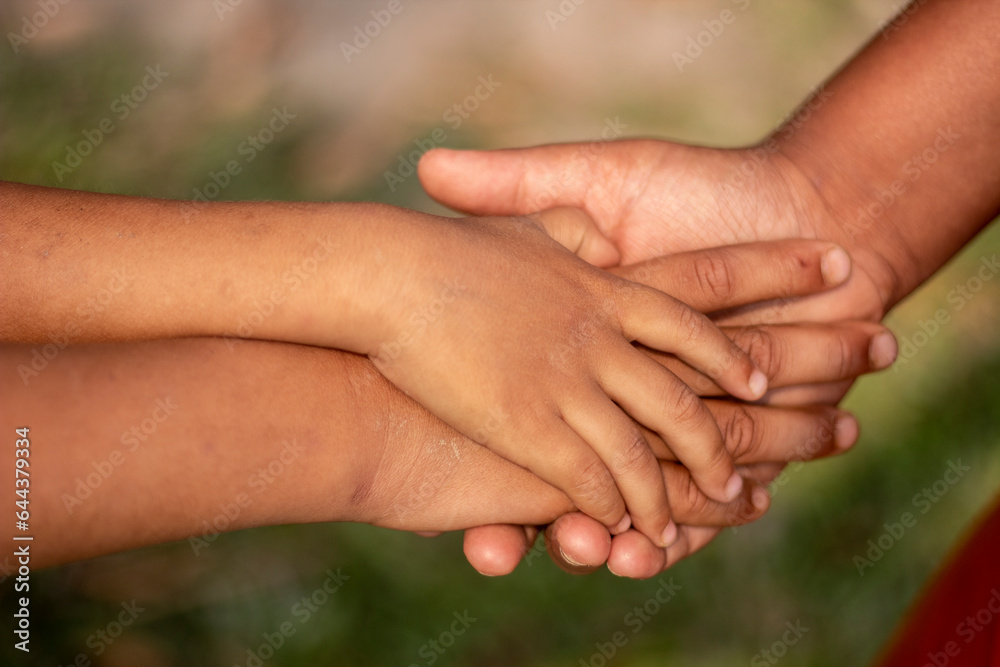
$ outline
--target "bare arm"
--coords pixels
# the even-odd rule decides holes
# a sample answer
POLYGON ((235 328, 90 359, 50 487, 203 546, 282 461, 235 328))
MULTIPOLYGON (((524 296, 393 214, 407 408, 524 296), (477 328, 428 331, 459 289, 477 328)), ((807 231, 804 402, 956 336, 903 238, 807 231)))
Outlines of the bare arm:
MULTIPOLYGON (((3 455, 5 469, 12 469, 14 428, 30 427, 31 521, 36 565, 53 564, 175 539, 194 538, 191 547, 206 546, 216 533, 262 525, 324 521, 359 521, 394 527, 443 530, 497 521, 543 523, 572 508, 564 496, 522 469, 509 464, 439 422, 387 383, 364 357, 303 346, 248 342, 231 349, 220 339, 185 339, 127 344, 68 347, 25 388, 14 370, 18 363, 30 363, 29 347, 2 347, 2 424, 10 442, 3 455)), ((12 498, 11 480, 6 481, 4 497, 12 498)))
MULTIPOLYGON (((201 338, 67 347, 25 382, 20 369, 36 360, 31 346, 0 346, 0 431, 14 441, 14 428, 30 428, 31 520, 36 565, 54 564, 169 540, 190 538, 193 551, 207 547, 217 532, 270 524, 353 520, 406 530, 449 530, 493 523, 536 525, 548 522, 574 507, 560 491, 449 428, 385 380, 368 360, 353 354, 297 345, 201 338)), ((827 327, 738 328, 726 332, 761 363, 776 387, 849 378, 887 365, 884 328, 867 322, 827 327)), ((851 417, 829 407, 805 410, 743 405, 727 400, 707 400, 708 405, 742 471, 751 479, 788 461, 822 456, 849 448, 857 434, 851 417)), ((755 277, 755 285, 737 289, 730 298, 741 304, 779 289, 800 293, 827 288, 820 266, 827 243, 793 241, 679 256, 632 270, 635 277, 666 286, 672 274, 686 284, 695 267, 731 262, 734 276, 755 277)), ((688 472, 654 434, 648 431, 678 523, 716 526, 753 521, 768 505, 754 504, 763 490, 751 482, 733 503, 714 503, 701 494, 688 472)), ((673 358, 652 357, 679 372, 703 395, 718 395, 716 385, 673 358)), ((723 302, 706 287, 702 306, 709 310, 723 302)), ((1 448, 0 466, 13 467, 13 446, 1 448)), ((2 497, 12 498, 12 479, 3 475, 2 497)))
POLYGON ((674 252, 756 240, 809 237, 834 241, 849 251, 855 269, 845 289, 804 299, 783 311, 789 321, 824 321, 859 317, 878 319, 937 269, 1000 212, 1000 113, 1000 41, 1000 4, 981 0, 929 0, 913 4, 863 49, 786 123, 758 145, 737 149, 697 147, 667 141, 629 140, 607 143, 598 158, 591 157, 589 144, 571 144, 498 151, 430 150, 420 162, 421 181, 430 195, 449 206, 469 213, 499 215, 533 210, 539 204, 584 207, 620 251, 623 265, 674 252))
POLYGON ((1000 212, 1000 41, 1000 3, 978 0, 929 0, 914 3, 872 39, 868 46, 828 83, 823 94, 829 96, 804 118, 794 119, 775 133, 781 151, 806 178, 806 187, 814 187, 827 214, 810 232, 846 244, 859 264, 872 265, 887 310, 930 276, 1000 212))

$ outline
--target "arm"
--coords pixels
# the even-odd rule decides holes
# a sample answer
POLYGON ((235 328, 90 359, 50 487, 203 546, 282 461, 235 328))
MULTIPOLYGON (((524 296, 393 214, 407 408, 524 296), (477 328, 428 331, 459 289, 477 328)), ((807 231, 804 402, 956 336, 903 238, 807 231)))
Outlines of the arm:
POLYGON ((829 210, 804 230, 808 234, 849 244, 856 261, 871 267, 886 310, 917 288, 1000 212, 1000 160, 995 149, 1000 143, 1000 43, 995 39, 1000 28, 1000 4, 973 0, 931 0, 911 7, 870 41, 867 47, 824 87, 829 100, 818 106, 798 129, 790 123, 775 133, 780 153, 804 179, 798 187, 815 190, 821 206, 829 210))
MULTIPOLYGON (((387 382, 367 359, 352 354, 303 346, 250 341, 231 347, 220 339, 181 339, 127 344, 71 346, 61 352, 25 387, 17 367, 33 361, 29 347, 8 345, 0 348, 0 393, 9 398, 0 405, 0 428, 13 439, 15 427, 31 428, 31 517, 34 563, 49 565, 170 540, 189 538, 194 551, 207 547, 218 532, 271 524, 328 521, 357 521, 406 530, 450 530, 492 523, 545 524, 574 508, 561 492, 447 427, 387 382)), ((725 400, 708 402, 733 454, 752 480, 756 464, 808 459, 843 451, 857 436, 850 417, 830 408, 805 411, 741 405, 725 400)), ((747 522, 763 514, 759 487, 751 483, 733 503, 714 503, 701 494, 682 465, 660 464, 678 522, 716 526, 747 522)), ((735 254, 760 266, 754 273, 798 294, 825 288, 817 259, 829 244, 783 241, 771 256, 754 247, 735 254), (778 257, 801 257, 778 271, 778 257)), ((859 323, 811 333, 830 354, 827 366, 807 369, 815 380, 839 379, 883 366, 888 359, 870 358, 875 341, 886 332, 875 324, 859 323)), ((780 328, 733 330, 732 335, 748 348, 796 353, 801 332, 780 328)), ((775 386, 804 380, 798 356, 780 359, 777 353, 760 356, 772 359, 775 386)), ((646 279, 656 282, 663 273, 687 274, 701 255, 671 259, 647 269, 646 279)), ((659 456, 673 458, 663 442, 646 433, 659 456)), ((14 450, 5 446, 0 463, 12 466, 14 450)), ((710 393, 716 391, 706 379, 690 376, 710 393)), ((11 497, 9 480, 2 495, 11 497)))
MULTIPOLYGON (((449 429, 387 383, 366 359, 351 354, 302 346, 249 341, 231 349, 220 339, 183 339, 126 344, 70 346, 26 388, 16 374, 16 364, 31 362, 30 350, 21 345, 2 347, 2 425, 12 439, 15 427, 31 427, 31 523, 36 564, 49 565, 166 541, 189 538, 196 553, 221 532, 263 525, 325 521, 359 521, 394 527, 443 530, 496 521, 545 522, 573 507, 560 492, 449 429)), ((13 453, 5 446, 3 460, 10 470, 13 453)), ((4 481, 4 497, 11 497, 11 481, 4 481)))
POLYGON ((663 254, 746 241, 800 237, 827 239, 842 245, 855 259, 851 281, 841 290, 808 298, 766 315, 788 321, 881 318, 887 310, 926 279, 1000 211, 1000 168, 995 149, 1000 143, 1000 86, 995 73, 1000 69, 1000 45, 995 38, 1000 24, 1000 6, 975 0, 928 0, 882 32, 792 117, 759 145, 729 150, 689 146, 665 141, 625 141, 609 143, 597 159, 586 143, 492 152, 429 151, 420 162, 420 179, 430 194, 446 205, 477 214, 512 214, 546 205, 580 206, 589 212, 629 264, 663 254))
MULTIPOLYGON (((969 0, 928 0, 905 11, 767 140, 745 149, 722 150, 660 141, 625 141, 608 144, 597 159, 587 143, 505 151, 462 153, 440 149, 426 153, 420 164, 421 181, 430 194, 443 203, 463 211, 482 214, 513 214, 545 205, 579 206, 589 212, 629 265, 662 254, 735 242, 805 236, 835 241, 851 252, 855 265, 850 281, 839 290, 736 315, 727 321, 830 321, 845 318, 881 319, 888 310, 933 273, 1000 211, 1000 166, 994 149, 1000 142, 1000 90, 995 73, 1000 70, 1000 47, 995 38, 1000 22, 1000 6, 969 0)), ((634 549, 630 554, 649 565, 629 571, 635 576, 651 576, 667 559, 664 549, 657 558, 642 559, 634 549)), ((724 291, 733 281, 723 270, 711 281, 724 291)))
POLYGON ((581 509, 610 527, 634 524, 659 544, 668 544, 675 530, 655 456, 630 416, 668 441, 709 496, 724 502, 739 496, 742 484, 709 411, 683 382, 629 344, 634 341, 677 355, 739 398, 754 400, 766 391, 766 379, 708 318, 664 293, 608 274, 575 256, 542 231, 549 219, 584 214, 561 210, 526 218, 481 218, 459 221, 374 204, 206 203, 189 212, 193 204, 2 184, 4 280, 7 287, 0 306, 12 314, 0 324, 0 336, 16 342, 42 342, 55 331, 72 342, 225 335, 319 345, 369 355, 387 378, 460 432, 563 489, 581 509))

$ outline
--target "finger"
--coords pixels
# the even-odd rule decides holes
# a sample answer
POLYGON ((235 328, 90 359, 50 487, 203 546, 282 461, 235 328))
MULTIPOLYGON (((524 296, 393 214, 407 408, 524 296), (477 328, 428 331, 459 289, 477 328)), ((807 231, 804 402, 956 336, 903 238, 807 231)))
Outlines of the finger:
MULTIPOLYGON (((592 410, 595 404, 599 413, 610 419, 614 418, 604 406, 609 406, 621 416, 611 424, 602 423, 599 427, 586 422, 578 422, 556 418, 550 420, 546 426, 535 430, 535 434, 524 437, 513 443, 500 438, 490 447, 499 455, 524 467, 542 479, 565 493, 579 510, 595 518, 609 528, 617 527, 627 520, 626 503, 621 494, 609 466, 614 468, 619 462, 609 455, 609 461, 602 460, 601 453, 605 447, 612 448, 618 443, 630 443, 635 426, 595 387, 587 409, 592 410), (526 440, 533 446, 522 446, 526 440)), ((654 458, 643 443, 660 484, 654 458)))
POLYGON ((548 552, 554 563, 563 570, 575 574, 582 574, 594 571, 606 562, 611 550, 612 537, 607 528, 592 518, 580 512, 573 512, 557 518, 545 531, 545 541, 548 552))
MULTIPOLYGON (((579 513, 572 513, 559 518, 546 532, 546 543, 550 554, 558 566, 567 571, 575 573, 590 572, 606 560, 610 570, 617 575, 638 578, 652 576, 664 568, 665 550, 634 528, 612 538, 605 527, 591 518, 579 513)), ((663 464, 662 469, 669 491, 684 509, 682 514, 687 524, 681 530, 695 524, 706 526, 731 526, 740 525, 760 518, 769 506, 770 496, 762 487, 749 485, 737 500, 730 503, 715 503, 699 492, 684 467, 674 464, 663 464)), ((667 549, 676 551, 678 546, 676 541, 667 549)))
MULTIPOLYGON (((812 406, 801 408, 782 408, 708 399, 704 402, 723 437, 726 449, 737 466, 810 460, 838 454, 848 450, 855 444, 859 431, 857 420, 849 413, 832 407, 812 406)), ((643 434, 654 455, 662 461, 677 461, 678 457, 658 434, 643 430, 643 434)))
MULTIPOLYGON (((657 433, 677 459, 690 468, 699 485, 711 497, 724 502, 736 497, 742 486, 742 479, 735 472, 733 459, 726 450, 724 441, 708 408, 689 388, 667 371, 641 354, 628 353, 622 356, 617 363, 599 370, 598 379, 608 396, 637 421, 657 433)), ((636 516, 636 526, 643 530, 636 516)))
MULTIPOLYGON (((609 571, 616 576, 635 579, 645 579, 654 576, 663 570, 666 562, 666 549, 656 546, 645 536, 634 530, 630 530, 613 538, 607 564, 609 571)), ((671 546, 676 546, 678 542, 686 538, 682 526, 678 535, 678 540, 671 546)))
POLYGON ((661 462, 662 471, 673 507, 675 519, 679 525, 728 526, 739 526, 759 519, 767 510, 770 504, 770 497, 766 489, 754 483, 746 483, 738 498, 726 503, 721 503, 705 496, 694 482, 690 473, 685 467, 677 463, 661 462))
POLYGON ((464 534, 463 547, 465 555, 471 566, 484 576, 501 576, 511 573, 517 566, 531 545, 525 527, 505 524, 496 524, 467 529, 464 534))
MULTIPOLYGON (((775 388, 796 385, 834 382, 852 378, 888 367, 896 359, 897 347, 894 335, 882 325, 865 322, 845 322, 833 324, 801 324, 770 326, 724 327, 723 331, 739 347, 747 353, 752 361, 768 378, 769 395, 773 395, 775 388)), ((645 352, 672 372, 701 396, 717 396, 723 393, 717 384, 671 355, 645 348, 645 352)))
POLYGON ((415 531, 415 534, 422 537, 431 538, 440 536, 442 534, 441 531, 415 531))
MULTIPOLYGON (((567 424, 591 445, 611 475, 622 497, 632 522, 638 529, 663 546, 671 542, 677 531, 670 519, 670 510, 659 464, 637 425, 605 395, 599 393, 594 399, 575 409, 564 410, 563 416, 567 424)), ((609 526, 615 526, 618 521, 610 522, 588 510, 584 504, 576 503, 580 510, 609 526)), ((582 500, 590 500, 594 493, 586 486, 576 488, 582 500)), ((585 479, 588 473, 581 471, 581 478, 585 479)), ((620 526, 616 532, 623 530, 628 526, 620 526)), ((566 493, 575 501, 573 494, 566 493)))
POLYGON ((635 286, 623 281, 620 286, 618 303, 622 306, 620 316, 623 333, 630 341, 637 341, 652 349, 671 353, 706 375, 733 396, 746 400, 757 400, 767 391, 767 377, 755 367, 747 354, 737 346, 705 316, 679 301, 657 290, 635 286))
POLYGON ((800 385, 778 388, 768 392, 759 402, 764 404, 781 407, 790 407, 812 405, 823 405, 836 406, 843 398, 854 383, 854 379, 838 382, 800 385))
POLYGON ((479 215, 524 215, 538 210, 560 206, 582 206, 592 181, 591 176, 596 160, 579 160, 582 145, 553 145, 511 150, 485 151, 457 151, 438 148, 424 153, 417 167, 421 184, 431 197, 443 204, 457 210, 479 215))
POLYGON ((718 535, 721 529, 712 527, 692 526, 682 526, 683 540, 675 549, 673 544, 666 551, 666 561, 663 569, 667 569, 704 548, 718 535))
POLYGON ((762 463, 737 466, 737 469, 744 478, 765 487, 775 480, 782 472, 787 465, 783 462, 779 463, 762 463))
POLYGON ((608 559, 608 570, 618 576, 636 579, 647 579, 655 576, 706 546, 717 536, 721 529, 716 527, 680 526, 678 538, 671 546, 665 549, 655 547, 647 538, 636 531, 629 531, 613 539, 611 553, 608 559))
POLYGON ((682 296, 684 302, 701 312, 712 312, 767 300, 783 300, 824 291, 843 283, 850 275, 850 259, 842 249, 830 242, 797 239, 735 245, 668 255, 632 265, 610 269, 616 275, 652 287, 668 294, 682 296))
POLYGON ((560 207, 534 213, 528 216, 537 221, 552 238, 586 262, 599 267, 608 267, 617 265, 621 258, 619 251, 601 232, 591 217, 582 208, 560 207))
POLYGON ((774 462, 805 461, 841 453, 849 449, 856 442, 859 430, 857 420, 850 413, 830 407, 780 408, 750 405, 729 401, 705 401, 725 439, 726 447, 738 464, 774 462))

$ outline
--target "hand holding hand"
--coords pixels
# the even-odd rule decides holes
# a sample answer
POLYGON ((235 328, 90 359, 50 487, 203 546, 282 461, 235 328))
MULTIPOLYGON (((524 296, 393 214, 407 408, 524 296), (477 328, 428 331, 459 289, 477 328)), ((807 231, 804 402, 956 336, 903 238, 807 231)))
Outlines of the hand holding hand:
POLYGON ((589 260, 605 263, 616 260, 616 251, 589 226, 582 212, 562 209, 526 218, 476 218, 461 220, 427 217, 433 244, 412 253, 413 262, 397 268, 401 286, 391 298, 385 298, 381 339, 369 354, 382 374, 448 424, 564 491, 580 510, 619 532, 633 525, 662 547, 675 539, 663 477, 648 440, 654 432, 687 467, 699 488, 717 502, 736 499, 743 486, 710 411, 687 386, 646 351, 630 345, 633 340, 698 370, 706 379, 738 398, 755 401, 766 391, 766 379, 743 352, 705 316, 664 293, 598 269, 561 246, 544 231, 546 224, 556 233, 583 228, 574 245, 589 260))
MULTIPOLYGON (((836 402, 855 376, 887 367, 895 359, 896 345, 891 333, 880 325, 866 322, 846 322, 835 324, 747 325, 723 328, 768 376, 772 390, 764 400, 776 407, 707 400, 741 472, 753 481, 745 497, 730 505, 714 503, 697 493, 681 467, 664 464, 674 517, 681 526, 678 542, 663 550, 633 530, 613 538, 605 528, 577 512, 565 515, 552 524, 546 533, 551 555, 562 568, 577 572, 590 571, 607 561, 611 569, 622 576, 643 578, 652 576, 708 543, 725 525, 735 525, 759 518, 767 508, 766 493, 757 485, 769 483, 790 461, 808 460, 846 450, 857 438, 857 425, 852 417, 831 407, 799 407, 800 399, 783 388, 812 383, 832 383, 831 402, 836 402)), ((708 313, 766 299, 818 293, 836 286, 823 266, 823 258, 834 246, 818 241, 778 241, 679 254, 616 270, 625 276, 678 292, 687 288, 691 305, 708 313), (727 275, 727 287, 721 291, 711 275, 727 275)), ((466 532, 466 555, 476 569, 493 576, 513 570, 538 532, 532 527, 494 525, 471 529, 466 532)), ((692 372, 684 373, 674 359, 654 354, 661 362, 672 365, 702 395, 718 395, 718 390, 692 372)))

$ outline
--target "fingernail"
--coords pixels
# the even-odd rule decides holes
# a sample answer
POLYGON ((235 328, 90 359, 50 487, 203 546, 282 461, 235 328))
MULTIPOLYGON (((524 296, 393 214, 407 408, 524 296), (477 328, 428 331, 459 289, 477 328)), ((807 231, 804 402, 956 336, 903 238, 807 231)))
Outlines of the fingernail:
POLYGON ((568 564, 575 567, 585 567, 584 564, 577 562, 568 556, 559 545, 558 550, 561 558, 568 564))
POLYGON ((631 525, 631 519, 629 514, 626 512, 621 521, 613 528, 609 531, 613 535, 617 535, 622 533, 629 529, 631 525))
POLYGON ((668 547, 675 542, 678 536, 678 530, 676 524, 671 520, 666 527, 661 535, 661 547, 668 547))
POLYGON ((725 490, 727 501, 731 501, 738 497, 742 490, 744 485, 744 479, 735 471, 727 482, 725 490))
POLYGON ((839 414, 835 420, 834 437, 834 442, 837 449, 842 451, 848 449, 854 445, 858 438, 859 432, 859 426, 857 420, 853 415, 846 413, 839 414))
POLYGON ((768 381, 766 376, 759 370, 754 369, 749 379, 748 386, 754 399, 757 399, 763 396, 767 392, 768 381))
POLYGON ((879 370, 889 367, 896 359, 898 352, 898 346, 895 338, 891 332, 885 331, 875 336, 870 343, 869 354, 870 362, 873 368, 879 370))
POLYGON ((840 247, 834 247, 825 252, 821 259, 821 270, 825 283, 830 286, 838 285, 844 282, 850 275, 851 265, 850 259, 846 252, 840 247))
POLYGON ((614 576, 619 577, 624 577, 624 575, 620 574, 613 569, 609 561, 607 564, 607 568, 614 576))
POLYGON ((770 494, 762 487, 758 486, 753 491, 751 495, 752 504, 756 510, 763 511, 768 508, 770 500, 770 494))

